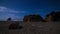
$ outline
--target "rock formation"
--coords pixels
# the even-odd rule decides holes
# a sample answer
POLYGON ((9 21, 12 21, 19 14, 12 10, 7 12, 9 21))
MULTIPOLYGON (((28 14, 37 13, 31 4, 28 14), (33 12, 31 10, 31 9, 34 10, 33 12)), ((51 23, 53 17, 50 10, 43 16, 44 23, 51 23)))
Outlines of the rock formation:
POLYGON ((51 22, 52 20, 52 22, 59 21, 60 21, 60 12, 53 12, 55 11, 52 12, 46 16, 45 22, 46 21, 47 21, 51 22))
POLYGON ((38 22, 43 21, 42 17, 39 15, 27 15, 26 17, 25 15, 23 21, 26 22, 38 22))

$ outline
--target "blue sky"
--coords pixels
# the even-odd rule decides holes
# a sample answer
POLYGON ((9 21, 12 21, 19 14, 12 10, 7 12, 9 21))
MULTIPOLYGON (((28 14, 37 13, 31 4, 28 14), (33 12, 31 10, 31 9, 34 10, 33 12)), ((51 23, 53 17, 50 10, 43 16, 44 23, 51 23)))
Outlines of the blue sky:
POLYGON ((60 0, 0 0, 0 20, 5 20, 10 17, 13 19, 11 20, 22 20, 24 16, 25 15, 34 14, 38 14, 42 16, 44 19, 46 15, 47 14, 54 10, 55 11, 60 10, 60 0))

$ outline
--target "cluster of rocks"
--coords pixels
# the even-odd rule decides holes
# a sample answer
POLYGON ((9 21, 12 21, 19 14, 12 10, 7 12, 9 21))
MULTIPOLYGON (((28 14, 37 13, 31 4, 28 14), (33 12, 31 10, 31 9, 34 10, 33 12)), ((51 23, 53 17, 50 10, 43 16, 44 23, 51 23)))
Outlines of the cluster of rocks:
MULTIPOLYGON (((23 19, 23 22, 49 22, 60 21, 60 11, 57 12, 53 11, 49 14, 47 14, 45 19, 44 19, 38 14, 29 15, 25 15, 23 19)), ((11 18, 8 18, 7 21, 11 21, 11 18)))
MULTIPOLYGON (((49 13, 51 14, 46 15, 46 18, 44 19, 39 15, 38 14, 28 15, 24 16, 23 21, 24 22, 59 22, 60 20, 60 11, 58 12, 52 11, 54 12, 49 13)), ((18 29, 22 26, 18 26, 20 25, 16 23, 14 24, 13 22, 11 25, 10 23, 9 29, 17 29, 18 27, 18 29)), ((11 21, 11 17, 10 19, 9 17, 7 21, 11 21)))
POLYGON ((31 15, 24 16, 23 21, 26 22, 51 22, 52 20, 52 22, 56 21, 60 21, 60 11, 58 12, 53 11, 49 14, 45 16, 47 17, 44 19, 39 15, 38 14, 36 15, 37 14, 31 15))

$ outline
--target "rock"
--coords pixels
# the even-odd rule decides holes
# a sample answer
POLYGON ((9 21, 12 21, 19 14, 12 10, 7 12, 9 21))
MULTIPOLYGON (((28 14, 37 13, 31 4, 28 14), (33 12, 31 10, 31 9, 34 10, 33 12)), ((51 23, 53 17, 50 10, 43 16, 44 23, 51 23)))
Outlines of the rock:
POLYGON ((26 17, 25 15, 23 21, 26 22, 38 22, 43 21, 42 17, 39 15, 27 15, 26 17))
POLYGON ((50 22, 55 22, 56 20, 56 22, 59 21, 60 21, 60 11, 58 12, 52 12, 46 16, 45 21, 50 22))

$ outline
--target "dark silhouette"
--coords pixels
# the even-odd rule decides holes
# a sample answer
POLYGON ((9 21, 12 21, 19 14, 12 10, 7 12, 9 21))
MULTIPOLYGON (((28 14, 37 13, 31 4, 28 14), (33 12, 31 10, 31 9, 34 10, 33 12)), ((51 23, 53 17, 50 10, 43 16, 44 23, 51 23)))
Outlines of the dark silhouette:
POLYGON ((60 21, 60 12, 56 12, 54 18, 53 17, 54 20, 52 21, 60 21))
POLYGON ((11 21, 11 18, 8 18, 7 21, 11 21))

